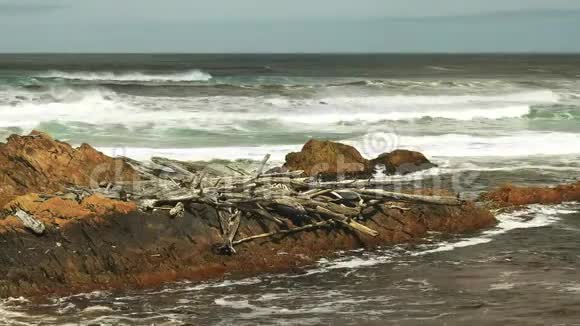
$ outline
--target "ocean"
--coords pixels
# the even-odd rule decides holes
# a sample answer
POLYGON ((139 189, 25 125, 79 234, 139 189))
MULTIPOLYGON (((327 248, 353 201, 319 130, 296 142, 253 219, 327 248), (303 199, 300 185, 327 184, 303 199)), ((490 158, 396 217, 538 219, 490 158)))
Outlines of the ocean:
MULTIPOLYGON (((282 163, 287 152, 296 151, 310 138, 330 139, 354 145, 368 158, 399 148, 420 150, 440 167, 395 179, 403 184, 446 187, 474 198, 481 191, 509 182, 525 185, 551 185, 576 181, 580 176, 580 55, 305 55, 220 55, 152 54, 36 55, 1 54, 0 59, 0 140, 13 133, 25 134, 34 129, 44 131, 75 146, 85 142, 110 155, 123 155, 144 161, 157 155, 184 160, 260 160, 269 152, 273 165, 282 163)), ((520 213, 500 215, 497 228, 470 235, 442 238, 434 234, 431 243, 423 246, 395 246, 373 251, 343 252, 338 259, 322 260, 298 274, 260 276, 256 278, 203 283, 176 283, 160 289, 119 293, 100 292, 63 298, 51 298, 43 305, 16 298, 0 302, 0 323, 11 325, 123 325, 269 324, 274 325, 328 324, 337 325, 502 325, 580 324, 580 206, 576 202, 554 206, 535 205, 520 213)))

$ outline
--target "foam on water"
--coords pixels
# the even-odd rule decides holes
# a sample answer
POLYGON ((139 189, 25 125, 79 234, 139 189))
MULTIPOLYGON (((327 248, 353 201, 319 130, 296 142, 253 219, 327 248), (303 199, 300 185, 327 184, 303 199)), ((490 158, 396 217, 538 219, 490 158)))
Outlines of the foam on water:
POLYGON ((26 299, 21 297, 19 298, 9 298, 0 300, 0 324, 8 326, 23 326, 34 325, 29 321, 36 319, 40 321, 49 322, 55 320, 55 317, 43 316, 32 316, 24 312, 20 312, 19 306, 28 304, 30 302, 26 299))
MULTIPOLYGON (((239 280, 227 280, 220 282, 206 282, 198 284, 191 286, 186 283, 183 283, 184 286, 179 289, 179 291, 199 291, 204 290, 210 288, 224 288, 236 286, 255 285, 261 283, 262 281, 260 278, 255 277, 239 280)), ((173 289, 165 289, 159 292, 173 292, 173 289)))
MULTIPOLYGON (((421 180, 433 177, 456 173, 473 172, 511 172, 529 170, 537 173, 550 172, 573 172, 580 173, 580 165, 573 163, 566 163, 570 166, 554 166, 545 164, 530 164, 524 161, 520 161, 507 163, 508 166, 496 167, 489 167, 490 162, 481 162, 477 163, 469 162, 452 162, 449 160, 438 159, 433 161, 439 166, 434 168, 405 175, 397 175, 389 176, 382 174, 375 174, 373 178, 383 180, 389 180, 395 182, 409 182, 421 180)), ((555 164, 561 163, 555 158, 553 158, 555 164)))
POLYGON ((373 122, 387 120, 393 121, 418 119, 423 117, 440 118, 465 121, 477 119, 500 119, 521 117, 528 114, 532 105, 557 103, 560 95, 548 90, 537 91, 507 94, 501 96, 487 95, 410 95, 360 96, 342 96, 322 97, 313 99, 267 98, 265 102, 276 108, 285 110, 290 109, 295 113, 281 118, 284 121, 311 124, 318 124, 354 121, 362 121, 373 122))
POLYGON ((397 106, 418 105, 448 105, 446 106, 479 103, 526 103, 530 104, 539 103, 557 103, 560 97, 554 92, 550 90, 539 90, 535 91, 516 92, 511 94, 491 95, 396 95, 382 96, 354 97, 342 97, 342 96, 320 99, 329 104, 366 104, 369 106, 375 106, 388 104, 397 106))
POLYGON ((283 315, 313 314, 327 314, 336 313, 336 309, 330 305, 326 306, 321 306, 309 308, 290 309, 288 308, 275 306, 265 307, 255 305, 248 302, 248 300, 234 300, 230 297, 222 297, 214 300, 215 304, 224 308, 240 310, 251 310, 247 313, 242 312, 238 315, 243 319, 255 318, 260 316, 283 315))
POLYGON ((100 305, 96 305, 94 306, 90 306, 82 310, 83 313, 87 314, 91 314, 107 312, 113 312, 114 310, 113 308, 106 306, 100 305))
POLYGON ((329 108, 325 110, 316 106, 308 106, 308 111, 312 111, 311 108, 318 108, 318 111, 297 115, 292 115, 281 117, 271 116, 265 115, 270 119, 278 119, 284 122, 291 123, 314 124, 333 124, 351 122, 365 122, 394 121, 415 120, 427 117, 466 121, 477 119, 493 119, 516 118, 521 117, 529 113, 530 107, 526 105, 508 105, 498 104, 498 107, 490 108, 479 107, 476 105, 466 105, 459 109, 445 108, 438 109, 435 104, 428 109, 413 110, 401 107, 384 110, 379 110, 380 106, 368 109, 378 112, 364 112, 365 107, 353 100, 356 103, 349 104, 352 109, 348 110, 348 106, 329 108))
POLYGON ((533 205, 523 210, 510 213, 506 213, 496 216, 499 222, 495 228, 484 232, 480 236, 451 243, 444 243, 438 244, 436 248, 430 249, 416 253, 415 255, 422 255, 440 252, 450 251, 459 248, 467 247, 491 242, 495 236, 503 234, 516 229, 520 229, 544 227, 549 225, 559 220, 559 215, 568 214, 572 214, 576 212, 575 210, 570 210, 567 204, 553 206, 533 205))

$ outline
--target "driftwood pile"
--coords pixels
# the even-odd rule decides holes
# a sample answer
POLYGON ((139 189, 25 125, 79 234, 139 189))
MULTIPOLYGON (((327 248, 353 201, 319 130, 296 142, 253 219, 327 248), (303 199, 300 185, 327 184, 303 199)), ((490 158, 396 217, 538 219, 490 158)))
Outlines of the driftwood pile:
POLYGON ((167 210, 171 217, 182 217, 187 207, 192 204, 204 204, 214 208, 219 218, 224 243, 220 251, 225 254, 235 254, 234 246, 248 241, 323 227, 343 227, 373 237, 378 236, 378 232, 360 223, 363 219, 363 210, 374 207, 398 209, 402 211, 409 210, 408 203, 424 203, 438 205, 462 205, 463 201, 455 197, 429 196, 391 192, 383 189, 391 181, 379 180, 355 180, 321 181, 314 178, 304 178, 302 171, 280 172, 264 172, 269 156, 268 154, 253 173, 232 165, 227 167, 237 175, 224 176, 215 171, 205 169, 199 170, 200 166, 192 163, 175 161, 155 157, 152 162, 146 163, 126 159, 142 177, 143 181, 103 185, 98 191, 111 198, 129 199, 137 201, 141 210, 145 211, 158 210, 167 210), (255 235, 235 240, 240 225, 242 214, 271 221, 279 226, 279 231, 255 235))

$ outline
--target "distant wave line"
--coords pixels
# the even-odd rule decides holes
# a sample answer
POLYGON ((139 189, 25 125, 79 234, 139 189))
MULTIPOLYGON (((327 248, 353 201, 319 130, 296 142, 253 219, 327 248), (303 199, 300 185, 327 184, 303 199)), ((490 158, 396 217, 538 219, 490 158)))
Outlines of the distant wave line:
POLYGON ((171 73, 159 74, 139 72, 126 72, 122 73, 108 72, 75 72, 53 71, 47 73, 33 76, 39 78, 49 78, 75 80, 98 81, 114 81, 137 82, 180 82, 207 81, 213 78, 211 75, 200 70, 191 70, 187 71, 171 73))

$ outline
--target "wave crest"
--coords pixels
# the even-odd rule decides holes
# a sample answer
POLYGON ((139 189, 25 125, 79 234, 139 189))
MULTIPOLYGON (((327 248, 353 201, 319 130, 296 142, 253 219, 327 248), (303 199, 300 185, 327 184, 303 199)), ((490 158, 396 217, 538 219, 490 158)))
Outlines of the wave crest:
POLYGON ((123 73, 107 72, 73 72, 53 71, 48 73, 34 76, 38 78, 49 78, 88 81, 131 82, 183 82, 206 81, 213 79, 211 75, 205 72, 198 70, 191 70, 189 71, 164 74, 160 74, 137 72, 127 72, 123 73))

